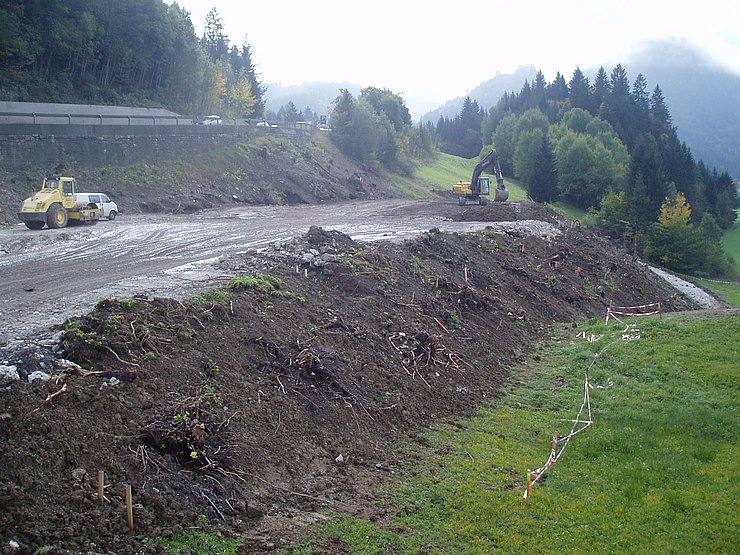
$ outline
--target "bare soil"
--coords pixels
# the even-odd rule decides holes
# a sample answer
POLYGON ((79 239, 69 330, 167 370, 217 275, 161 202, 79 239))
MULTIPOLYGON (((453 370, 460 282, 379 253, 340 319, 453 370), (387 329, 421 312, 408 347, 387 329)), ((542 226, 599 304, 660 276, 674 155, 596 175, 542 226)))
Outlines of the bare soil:
POLYGON ((244 543, 244 553, 270 553, 298 542, 310 524, 336 511, 383 519, 378 486, 389 483, 399 461, 398 443, 412 441, 433 422, 468 415, 499 394, 511 370, 553 326, 604 317, 608 304, 631 305, 659 301, 667 312, 696 308, 661 279, 603 238, 568 222, 542 206, 523 204, 463 208, 455 217, 512 222, 512 226, 458 234, 433 230, 402 242, 358 242, 348 235, 318 227, 262 250, 222 257, 218 269, 233 275, 262 277, 238 280, 227 293, 204 293, 189 300, 145 297, 101 302, 88 314, 70 319, 49 352, 55 351, 53 380, 22 383, 44 358, 36 352, 19 355, 21 380, 0 393, 0 465, 0 550, 14 540, 23 554, 44 547, 47 553, 117 553, 156 552, 162 548, 142 546, 145 539, 200 527, 217 530, 244 543), (134 532, 127 529, 123 495, 125 483, 133 485, 134 532), (105 470, 105 501, 97 501, 97 475, 105 470), (549 222, 549 226, 518 225, 525 219, 549 222))

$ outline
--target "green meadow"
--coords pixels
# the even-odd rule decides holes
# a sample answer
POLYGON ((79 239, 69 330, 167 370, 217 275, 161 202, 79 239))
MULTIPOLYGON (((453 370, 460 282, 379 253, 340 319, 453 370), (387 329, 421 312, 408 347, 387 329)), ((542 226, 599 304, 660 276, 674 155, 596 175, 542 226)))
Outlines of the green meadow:
POLYGON ((381 524, 341 515, 319 526, 315 541, 293 552, 302 554, 336 552, 337 546, 356 554, 397 553, 426 554, 547 553, 737 553, 740 542, 738 477, 740 397, 740 318, 728 316, 710 319, 645 319, 633 322, 629 331, 617 323, 590 322, 575 330, 568 327, 553 331, 553 337, 529 363, 515 370, 506 394, 470 419, 437 425, 422 446, 414 442, 402 448, 407 461, 387 488, 389 518, 381 524), (574 437, 558 461, 533 488, 529 501, 524 499, 527 470, 542 466, 547 461, 553 433, 567 434, 583 399, 585 370, 590 367, 590 383, 612 387, 590 390, 593 425, 574 437))

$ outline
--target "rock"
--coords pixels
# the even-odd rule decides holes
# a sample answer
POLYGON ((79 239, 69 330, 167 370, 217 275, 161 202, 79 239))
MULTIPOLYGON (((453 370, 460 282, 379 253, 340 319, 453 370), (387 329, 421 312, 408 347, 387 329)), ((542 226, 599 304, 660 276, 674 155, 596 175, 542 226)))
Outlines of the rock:
POLYGON ((75 481, 81 481, 86 477, 87 473, 87 471, 83 468, 77 468, 72 471, 72 476, 75 481))
POLYGON ((45 382, 49 380, 50 379, 50 375, 44 372, 40 371, 35 371, 30 374, 29 374, 27 379, 29 383, 30 383, 36 380, 40 380, 45 382))
POLYGON ((257 518, 261 518, 265 513, 265 509, 261 506, 253 502, 252 503, 248 503, 247 508, 247 513, 248 518, 256 519, 257 518))
POLYGON ((10 366, 0 365, 0 387, 5 387, 11 385, 11 384, 20 380, 20 377, 18 373, 16 365, 8 365, 10 366))
POLYGON ((66 359, 59 359, 55 361, 57 365, 63 371, 70 371, 73 373, 81 372, 82 368, 75 363, 66 359))

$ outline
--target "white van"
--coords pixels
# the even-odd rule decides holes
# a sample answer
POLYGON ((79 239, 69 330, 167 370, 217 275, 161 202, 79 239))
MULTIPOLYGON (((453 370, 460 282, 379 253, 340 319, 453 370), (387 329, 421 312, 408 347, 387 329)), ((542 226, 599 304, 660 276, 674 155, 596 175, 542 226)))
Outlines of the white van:
POLYGON ((111 221, 115 219, 118 213, 118 209, 116 203, 111 200, 105 193, 75 193, 75 200, 80 203, 90 204, 94 204, 103 210, 103 217, 104 217, 111 221))

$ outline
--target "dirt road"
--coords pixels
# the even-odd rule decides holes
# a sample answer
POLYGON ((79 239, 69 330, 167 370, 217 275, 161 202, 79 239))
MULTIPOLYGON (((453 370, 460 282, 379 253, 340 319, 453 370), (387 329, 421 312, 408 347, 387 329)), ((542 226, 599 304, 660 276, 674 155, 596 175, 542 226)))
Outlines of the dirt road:
POLYGON ((150 296, 183 298, 227 279, 213 269, 212 262, 220 257, 261 247, 305 232, 312 225, 339 230, 359 240, 403 239, 434 227, 447 231, 468 231, 492 224, 476 222, 454 222, 439 213, 458 208, 449 203, 429 201, 383 200, 324 205, 276 206, 257 207, 240 205, 193 215, 145 215, 123 216, 112 222, 104 221, 89 227, 72 227, 60 230, 31 231, 20 225, 0 229, 0 347, 9 340, 25 337, 62 322, 68 317, 86 312, 100 299, 112 297, 124 298, 139 294, 150 296))

